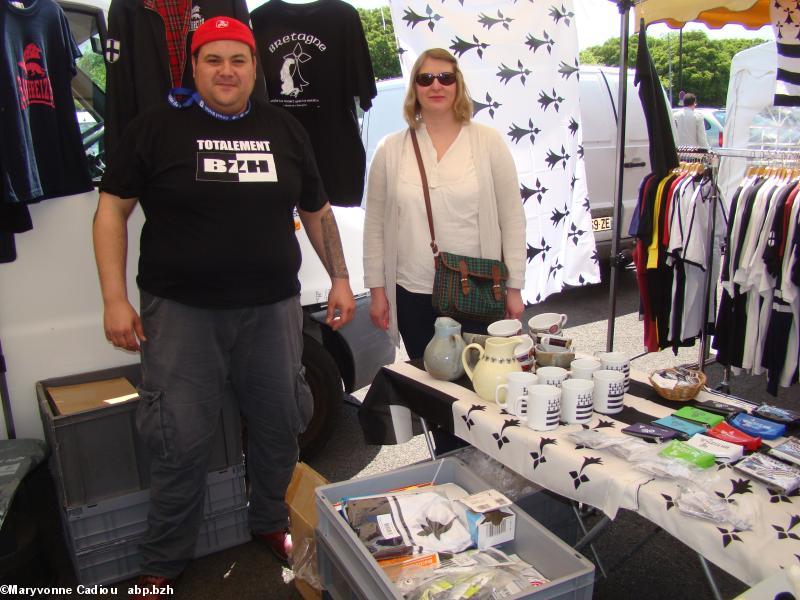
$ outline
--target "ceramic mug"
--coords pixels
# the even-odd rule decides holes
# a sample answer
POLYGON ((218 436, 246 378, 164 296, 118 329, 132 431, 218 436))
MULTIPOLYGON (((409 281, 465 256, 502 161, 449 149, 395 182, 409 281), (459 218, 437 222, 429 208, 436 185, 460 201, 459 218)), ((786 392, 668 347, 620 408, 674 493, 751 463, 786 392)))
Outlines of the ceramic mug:
POLYGON ((533 340, 530 336, 526 335, 519 336, 520 342, 515 348, 514 353, 515 358, 520 365, 523 371, 531 371, 534 365, 533 340))
POLYGON ((547 347, 558 348, 564 350, 571 350, 573 339, 562 336, 540 333, 536 335, 535 342, 543 345, 547 347))
POLYGON ((592 419, 594 381, 585 379, 568 379, 563 382, 561 386, 561 421, 567 423, 587 423, 592 419))
POLYGON ((528 325, 531 335, 544 333, 547 334, 560 335, 563 327, 567 321, 567 315, 558 313, 542 313, 529 318, 528 325))
POLYGON ((592 376, 593 372, 602 368, 602 363, 598 360, 590 358, 580 358, 572 361, 570 365, 571 378, 576 379, 592 380, 592 376))
POLYGON ((538 377, 534 374, 527 372, 512 372, 507 375, 506 382, 497 386, 495 393, 495 401, 499 407, 516 416, 523 420, 527 420, 528 394, 529 387, 538 383, 538 377), (506 392, 501 394, 501 389, 506 392))
POLYGON ((595 412, 606 414, 615 414, 621 412, 624 406, 624 395, 625 375, 621 371, 605 369, 600 369, 593 373, 594 386, 593 399, 595 412))
POLYGON ((561 405, 561 389, 555 386, 542 384, 533 385, 528 388, 528 415, 527 426, 532 429, 538 431, 549 431, 557 428, 559 424, 561 405))
POLYGON ((541 384, 552 385, 560 388, 562 384, 567 378, 570 372, 563 368, 554 366, 545 366, 539 368, 536 373, 541 384))
POLYGON ((503 319, 492 323, 487 327, 487 331, 490 336, 497 337, 509 337, 519 335, 522 331, 522 323, 517 319, 503 319))
POLYGON ((596 358, 601 361, 602 369, 614 370, 622 372, 625 377, 625 392, 628 392, 630 388, 630 361, 624 352, 596 352, 595 354, 596 358))

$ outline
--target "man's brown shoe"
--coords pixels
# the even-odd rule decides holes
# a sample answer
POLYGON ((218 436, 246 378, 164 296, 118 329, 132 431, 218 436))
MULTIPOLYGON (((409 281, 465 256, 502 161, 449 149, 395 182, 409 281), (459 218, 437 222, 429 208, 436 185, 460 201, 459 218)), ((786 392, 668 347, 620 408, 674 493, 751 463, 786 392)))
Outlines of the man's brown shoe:
POLYGON ((134 600, 162 600, 174 597, 174 579, 159 576, 147 575, 140 575, 130 597, 134 600))
POLYGON ((279 560, 288 564, 288 558, 292 551, 292 539, 290 533, 285 530, 279 530, 268 533, 258 533, 254 534, 255 538, 266 545, 279 560))

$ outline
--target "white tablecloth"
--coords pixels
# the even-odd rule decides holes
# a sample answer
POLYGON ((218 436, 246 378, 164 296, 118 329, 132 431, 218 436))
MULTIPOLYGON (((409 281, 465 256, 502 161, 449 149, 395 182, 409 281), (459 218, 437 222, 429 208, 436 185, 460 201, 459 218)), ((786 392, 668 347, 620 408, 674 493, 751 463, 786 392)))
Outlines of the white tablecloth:
MULTIPOLYGON (((718 466, 712 489, 717 495, 752 510, 754 525, 749 531, 737 531, 729 524, 718 524, 681 513, 673 502, 679 491, 675 481, 656 478, 634 468, 632 464, 606 450, 595 450, 578 446, 567 437, 568 433, 587 427, 582 425, 563 425, 554 431, 538 432, 530 429, 513 416, 482 400, 473 392, 457 384, 435 380, 424 371, 405 362, 384 367, 454 398, 452 406, 454 429, 456 435, 533 482, 566 497, 595 506, 613 519, 619 508, 633 510, 661 527, 712 562, 749 585, 753 585, 784 567, 800 562, 800 494, 782 495, 726 466, 718 466)), ((627 393, 624 404, 654 419, 668 415, 679 407, 670 408, 627 393)), ((588 428, 601 429, 611 435, 625 436, 619 431, 628 424, 596 412, 588 428)), ((642 381, 642 376, 634 373, 633 378, 642 381)))

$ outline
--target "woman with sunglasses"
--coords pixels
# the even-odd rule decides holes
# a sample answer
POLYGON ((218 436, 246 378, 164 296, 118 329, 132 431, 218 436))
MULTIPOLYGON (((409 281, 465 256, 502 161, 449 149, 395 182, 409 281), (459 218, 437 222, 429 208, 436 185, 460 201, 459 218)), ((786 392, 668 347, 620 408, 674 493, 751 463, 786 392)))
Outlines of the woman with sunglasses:
MULTIPOLYGON (((464 255, 504 260, 509 270, 506 318, 519 318, 525 309, 519 292, 524 283, 525 259, 525 218, 520 196, 516 167, 501 134, 489 127, 471 121, 472 104, 456 60, 447 50, 436 48, 424 51, 414 64, 404 104, 404 120, 416 131, 429 187, 438 250, 464 255)), ((375 326, 389 331, 396 342, 399 333, 411 358, 420 358, 433 335, 436 315, 431 304, 434 275, 434 263, 420 175, 409 128, 386 136, 378 145, 368 175, 364 247, 365 284, 371 288, 370 317, 375 326)), ((462 323, 462 331, 485 333, 486 325, 479 323, 462 323)))

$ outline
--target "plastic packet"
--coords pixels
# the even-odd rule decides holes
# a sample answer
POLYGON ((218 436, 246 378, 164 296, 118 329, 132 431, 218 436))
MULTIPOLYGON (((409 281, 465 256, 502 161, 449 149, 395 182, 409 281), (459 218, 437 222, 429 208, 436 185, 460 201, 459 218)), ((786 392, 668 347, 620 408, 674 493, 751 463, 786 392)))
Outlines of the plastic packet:
MULTIPOLYGON (((414 588, 403 593, 410 600, 490 600, 514 596, 536 584, 526 575, 523 566, 514 563, 493 567, 488 566, 469 569, 460 568, 450 569, 437 569, 434 576, 422 581, 414 588)), ((543 580, 539 584, 547 582, 543 580)))
POLYGON ((308 538, 303 540, 297 548, 293 548, 291 556, 291 566, 295 577, 304 581, 312 587, 318 590, 321 589, 317 567, 316 545, 314 540, 308 538))
POLYGON ((636 468, 661 478, 682 480, 699 482, 705 473, 701 470, 685 462, 654 455, 646 460, 641 461, 634 463, 636 468))
POLYGON ((663 446, 663 444, 651 443, 635 438, 626 438, 619 444, 611 446, 609 450, 616 455, 630 462, 635 463, 645 461, 656 455, 663 446))
POLYGON ((752 454, 739 461, 734 468, 760 481, 770 488, 779 490, 784 494, 790 494, 800 486, 800 470, 797 466, 788 464, 769 456, 761 454, 752 454))
POLYGON ((409 571, 393 582, 410 599, 417 592, 417 597, 429 599, 449 598, 460 598, 460 586, 465 582, 483 585, 491 582, 491 588, 509 590, 497 597, 509 597, 530 586, 541 585, 549 581, 531 565, 523 561, 515 555, 509 555, 494 547, 483 550, 474 549, 454 554, 439 554, 439 566, 430 569, 409 571), (481 573, 493 575, 485 580, 472 581, 470 576, 481 573), (508 575, 508 579, 498 579, 501 570, 508 575), (428 596, 420 595, 427 590, 428 596))
POLYGON ((392 495, 347 499, 344 503, 344 514, 352 529, 370 553, 377 559, 384 559, 427 552, 459 552, 473 545, 473 541, 465 525, 459 521, 452 502, 436 493, 421 492, 414 494, 392 495))
POLYGON ((736 530, 742 531, 751 530, 754 516, 750 510, 735 501, 730 501, 726 498, 722 498, 708 490, 708 488, 702 488, 696 485, 679 485, 680 492, 675 500, 675 504, 681 512, 700 518, 707 519, 719 524, 726 523, 733 525, 736 530))
POLYGON ((599 430, 591 429, 585 429, 569 433, 567 437, 576 444, 594 449, 607 449, 624 458, 637 451, 643 451, 652 447, 652 445, 637 438, 631 437, 622 437, 614 435, 610 435, 599 430))

